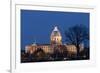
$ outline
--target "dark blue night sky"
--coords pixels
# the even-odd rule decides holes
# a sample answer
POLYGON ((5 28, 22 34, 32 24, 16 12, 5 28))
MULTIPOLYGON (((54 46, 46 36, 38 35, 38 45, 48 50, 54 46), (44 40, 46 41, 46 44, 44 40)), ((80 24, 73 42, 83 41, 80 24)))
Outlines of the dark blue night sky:
POLYGON ((58 28, 60 31, 62 35, 63 42, 63 44, 65 39, 64 32, 64 31, 68 29, 68 28, 73 26, 77 24, 86 25, 88 28, 89 26, 89 13, 85 13, 73 12, 63 12, 47 11, 43 11, 27 10, 21 10, 21 49, 24 49, 26 45, 29 45, 35 42, 37 43, 44 44, 49 44, 50 42, 50 35, 55 26, 58 26, 58 28))

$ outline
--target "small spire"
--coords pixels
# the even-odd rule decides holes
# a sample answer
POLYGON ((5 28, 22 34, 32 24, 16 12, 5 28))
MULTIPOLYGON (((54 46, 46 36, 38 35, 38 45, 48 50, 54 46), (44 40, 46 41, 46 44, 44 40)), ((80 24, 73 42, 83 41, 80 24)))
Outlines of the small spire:
POLYGON ((36 39, 34 39, 34 43, 31 45, 34 45, 35 47, 36 43, 36 39))

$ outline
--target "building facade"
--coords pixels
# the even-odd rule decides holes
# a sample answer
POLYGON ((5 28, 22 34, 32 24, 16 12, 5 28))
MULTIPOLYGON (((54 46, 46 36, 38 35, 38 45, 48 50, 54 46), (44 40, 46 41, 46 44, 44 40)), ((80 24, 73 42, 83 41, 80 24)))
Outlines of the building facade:
MULTIPOLYGON (((62 36, 59 30, 58 29, 57 25, 56 28, 55 26, 52 32, 50 38, 50 44, 39 44, 33 43, 35 44, 27 45, 25 48, 25 52, 28 53, 33 54, 37 49, 41 48, 45 53, 49 53, 50 54, 54 53, 54 52, 56 49, 60 51, 58 52, 64 52, 62 51, 67 50, 67 53, 71 55, 72 54, 77 54, 77 47, 76 49, 75 45, 71 45, 63 44, 62 41, 62 36)), ((82 51, 83 49, 83 44, 82 46, 82 51)), ((80 46, 81 46, 81 45, 80 44, 80 46)))

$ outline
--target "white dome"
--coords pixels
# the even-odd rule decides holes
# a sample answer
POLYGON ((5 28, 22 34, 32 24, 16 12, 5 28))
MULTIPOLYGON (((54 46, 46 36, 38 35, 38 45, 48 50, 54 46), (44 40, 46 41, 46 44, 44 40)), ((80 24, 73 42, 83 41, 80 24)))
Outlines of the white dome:
POLYGON ((55 26, 53 31, 52 31, 50 39, 51 39, 51 44, 62 44, 62 37, 60 32, 57 27, 58 26, 55 26))

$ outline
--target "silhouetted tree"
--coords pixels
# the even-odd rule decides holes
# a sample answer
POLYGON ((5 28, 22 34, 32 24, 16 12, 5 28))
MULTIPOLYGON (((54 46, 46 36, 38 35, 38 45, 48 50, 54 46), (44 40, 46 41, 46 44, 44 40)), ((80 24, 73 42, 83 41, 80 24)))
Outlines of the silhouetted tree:
POLYGON ((40 61, 44 60, 46 55, 44 51, 40 48, 36 48, 38 49, 34 52, 34 56, 36 60, 40 61))
POLYGON ((54 49, 53 56, 54 60, 64 60, 64 58, 67 58, 67 50, 65 46, 63 45, 58 45, 53 48, 54 49))
POLYGON ((66 47, 62 45, 61 47, 62 55, 63 53, 63 58, 67 58, 68 52, 66 47))
POLYGON ((89 29, 84 25, 76 25, 72 27, 71 27, 67 30, 65 32, 66 41, 71 44, 75 45, 77 48, 77 56, 79 56, 79 49, 80 51, 79 44, 80 44, 85 40, 89 40, 89 29))
POLYGON ((60 53, 60 51, 59 51, 57 46, 56 46, 52 49, 54 49, 53 58, 55 59, 59 59, 60 53))

